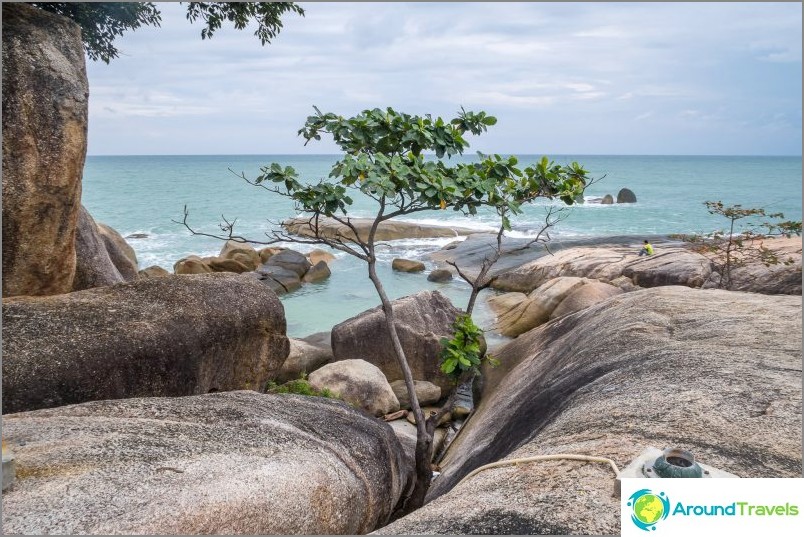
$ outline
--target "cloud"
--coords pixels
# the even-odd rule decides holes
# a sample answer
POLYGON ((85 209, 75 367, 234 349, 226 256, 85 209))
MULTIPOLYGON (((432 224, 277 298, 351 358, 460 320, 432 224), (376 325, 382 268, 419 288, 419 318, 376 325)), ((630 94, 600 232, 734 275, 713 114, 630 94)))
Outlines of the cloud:
MULTIPOLYGON (((285 16, 283 32, 269 46, 261 47, 250 30, 221 29, 211 40, 200 40, 200 27, 184 20, 184 6, 162 3, 163 28, 143 28, 125 35, 118 43, 125 55, 108 65, 90 62, 90 152, 100 154, 206 151, 239 153, 311 151, 301 147, 295 134, 314 105, 348 115, 364 108, 391 106, 414 113, 452 114, 461 104, 498 115, 501 122, 479 141, 490 151, 512 151, 534 137, 534 124, 550 133, 545 150, 568 153, 601 152, 677 152, 672 138, 663 137, 660 146, 648 147, 658 122, 677 121, 678 138, 699 136, 696 143, 705 154, 719 133, 699 131, 703 115, 693 116, 688 111, 710 111, 721 105, 714 128, 726 128, 763 117, 779 131, 775 143, 781 153, 801 151, 801 4, 681 3, 309 3, 305 17, 285 16), (231 131, 213 143, 198 123, 226 126, 231 131), (177 133, 156 143, 143 134, 147 131, 177 133), (599 132, 623 132, 602 141, 599 132), (788 114, 784 120, 772 120, 775 114, 788 114), (633 131, 621 131, 627 123, 633 131)), ((720 138, 734 141, 732 152, 753 151, 760 135, 746 128, 737 138, 734 132, 720 138)), ((315 151, 335 150, 333 145, 324 141, 315 151)))

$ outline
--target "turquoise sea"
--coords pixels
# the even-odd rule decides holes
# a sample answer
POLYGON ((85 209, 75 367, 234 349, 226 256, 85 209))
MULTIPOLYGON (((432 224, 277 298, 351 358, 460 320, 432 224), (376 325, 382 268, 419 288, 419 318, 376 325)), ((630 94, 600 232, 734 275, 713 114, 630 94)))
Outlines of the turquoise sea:
MULTIPOLYGON (((237 218, 236 232, 255 240, 267 240, 264 234, 272 225, 297 213, 286 199, 249 185, 229 170, 254 178, 261 166, 276 162, 296 168, 304 179, 315 180, 327 176, 337 155, 216 155, 212 156, 89 156, 85 165, 82 201, 96 220, 112 226, 125 236, 135 233, 146 233, 148 238, 128 239, 138 255, 141 268, 156 264, 172 271, 173 264, 185 255, 217 255, 222 244, 214 239, 191 235, 187 229, 171 220, 182 220, 184 205, 188 206, 190 223, 199 230, 218 233, 222 215, 231 220, 237 218)), ((608 206, 590 203, 572 207, 570 216, 551 233, 556 238, 644 235, 713 231, 724 224, 716 217, 708 214, 702 202, 712 200, 784 213, 788 219, 802 219, 802 158, 797 157, 547 155, 558 163, 578 161, 595 177, 606 176, 587 190, 587 197, 615 196, 623 186, 635 191, 639 203, 608 206)), ((299 337, 329 328, 341 321, 379 303, 362 262, 338 252, 331 278, 282 297, 290 336, 299 337)), ((400 274, 390 271, 390 261, 395 257, 417 258, 446 244, 451 238, 393 242, 382 251, 380 274, 393 298, 425 289, 439 289, 464 308, 469 286, 460 282, 441 284, 427 283, 425 274, 400 274)), ((492 231, 495 222, 490 214, 469 218, 451 211, 438 211, 409 218, 436 224, 449 222, 466 227, 492 231)), ((513 222, 513 236, 531 236, 544 218, 545 204, 534 204, 513 222)), ((369 200, 356 197, 352 215, 370 217, 372 207, 369 200)), ((542 155, 518 156, 521 164, 536 162, 542 155)), ((477 312, 481 320, 489 315, 481 306, 477 312)), ((294 244, 295 249, 307 251, 313 248, 294 244)))

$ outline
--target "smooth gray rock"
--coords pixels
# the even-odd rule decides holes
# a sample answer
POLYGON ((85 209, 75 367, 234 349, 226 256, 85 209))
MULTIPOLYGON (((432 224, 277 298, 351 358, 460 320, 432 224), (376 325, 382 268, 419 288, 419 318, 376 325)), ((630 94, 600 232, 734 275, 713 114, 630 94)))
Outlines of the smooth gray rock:
POLYGON ((346 402, 364 410, 370 414, 378 417, 395 412, 400 409, 399 402, 387 380, 380 369, 376 366, 364 360, 353 359, 339 361, 325 365, 310 374, 309 379, 310 386, 317 390, 328 389, 346 402))
MULTIPOLYGON (((418 399, 420 406, 426 406, 433 405, 441 399, 442 390, 439 386, 427 381, 414 380, 414 390, 418 399)), ((410 400, 404 380, 397 380, 389 383, 398 400, 401 408, 406 409, 410 409, 410 400)))
POLYGON ((14 412, 59 406, 93 400, 149 396, 175 396, 241 389, 262 389, 278 372, 288 353, 284 310, 276 295, 253 278, 229 274, 211 274, 150 278, 51 297, 22 297, 6 299, 2 303, 3 375, 3 412, 14 412))
POLYGON ((497 352, 497 356, 511 372, 481 403, 448 450, 428 497, 431 501, 421 509, 377 531, 384 534, 487 533, 617 534, 620 530, 620 498, 613 495, 614 474, 609 466, 573 461, 549 461, 488 469, 456 487, 461 478, 480 465, 500 460, 555 453, 573 453, 612 458, 622 469, 647 446, 690 449, 699 461, 743 477, 800 477, 802 464, 801 441, 801 297, 701 290, 672 286, 624 293, 576 314, 555 321, 521 336, 497 352))
POLYGON ((636 194, 635 196, 634 192, 627 188, 623 188, 618 192, 616 202, 619 203, 636 203, 637 201, 636 194))
POLYGON ((435 269, 428 275, 427 280, 432 282, 441 283, 448 282, 453 279, 453 275, 451 271, 444 269, 435 269))
MULTIPOLYGON (((414 379, 430 381, 445 390, 451 389, 452 381, 440 371, 438 358, 441 351, 440 339, 444 337, 451 338, 454 332, 452 326, 460 311, 452 305, 448 298, 436 291, 427 291, 393 300, 397 331, 414 379)), ((387 329, 385 316, 380 307, 366 311, 335 326, 332 331, 332 346, 335 360, 364 359, 378 366, 390 382, 403 378, 387 329)))
POLYGON ((77 291, 120 283, 126 281, 111 259, 107 250, 102 236, 95 221, 83 205, 80 209, 76 230, 75 242, 76 264, 72 290, 77 291))
POLYGON ((601 199, 600 204, 609 205, 613 204, 614 203, 614 199, 611 194, 607 194, 601 199))
POLYGON ((306 283, 313 283, 322 281, 330 277, 331 271, 326 260, 321 259, 308 270, 301 280, 306 283))
POLYGON ((331 361, 334 357, 331 348, 327 348, 316 346, 301 340, 291 338, 289 353, 275 379, 276 382, 281 384, 299 378, 304 374, 308 375, 331 361))
POLYGON ((96 222, 108 254, 112 262, 126 281, 132 281, 138 277, 138 262, 135 251, 122 236, 122 235, 113 228, 100 222, 96 222))
POLYGON ((80 26, 66 18, 20 3, 3 2, 2 7, 2 125, 3 142, 2 177, 2 296, 47 295, 66 293, 72 290, 76 263, 75 241, 81 193, 81 180, 87 145, 88 85, 80 26))
POLYGON ((309 260, 302 254, 293 250, 285 249, 273 255, 264 263, 264 267, 276 266, 294 272, 300 280, 312 266, 309 260))
POLYGON ((386 522, 410 482, 412 468, 391 428, 354 410, 342 402, 321 398, 242 391, 176 398, 151 398, 104 401, 3 416, 3 437, 17 456, 18 474, 15 486, 3 493, 3 533, 46 534, 140 534, 152 535, 243 534, 247 535, 296 534, 363 534, 386 522))

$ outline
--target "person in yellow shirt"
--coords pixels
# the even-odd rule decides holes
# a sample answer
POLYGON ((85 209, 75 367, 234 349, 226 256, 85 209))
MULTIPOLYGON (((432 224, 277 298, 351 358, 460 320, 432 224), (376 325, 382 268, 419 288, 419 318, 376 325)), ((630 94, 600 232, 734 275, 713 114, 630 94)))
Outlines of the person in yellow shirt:
POLYGON ((652 246, 649 242, 648 240, 644 240, 644 242, 643 246, 638 255, 640 256, 647 255, 653 255, 654 251, 653 247, 652 246))

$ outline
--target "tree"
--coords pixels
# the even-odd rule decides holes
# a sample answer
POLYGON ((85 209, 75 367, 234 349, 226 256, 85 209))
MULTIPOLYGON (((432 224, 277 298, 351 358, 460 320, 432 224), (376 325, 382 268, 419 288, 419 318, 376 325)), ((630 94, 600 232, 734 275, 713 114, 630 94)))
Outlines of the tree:
MULTIPOLYGON (((520 169, 516 157, 482 156, 479 162, 451 164, 442 158, 462 154, 469 144, 464 137, 467 133, 479 135, 497 122, 484 112, 475 113, 463 110, 452 120, 400 113, 391 108, 366 110, 350 119, 314 108, 316 114, 309 116, 299 133, 307 141, 320 140, 323 134, 329 134, 345 155, 333 165, 328 179, 311 183, 301 182, 295 169, 275 163, 261 168, 261 174, 252 180, 241 173, 240 177, 248 183, 293 200, 297 210, 309 216, 305 223, 309 237, 292 236, 280 227, 269 232, 270 241, 256 241, 234 234, 234 221, 224 220, 221 226, 225 236, 196 232, 188 223, 188 212, 186 206, 183 223, 193 233, 223 239, 266 244, 286 241, 308 244, 324 244, 363 260, 366 264, 368 275, 379 297, 396 358, 402 372, 417 426, 416 465, 416 485, 401 510, 401 515, 422 506, 432 477, 431 465, 433 430, 448 404, 435 415, 425 420, 414 389, 413 377, 396 330, 394 310, 376 270, 375 236, 379 225, 393 218, 425 211, 450 209, 474 216, 481 207, 489 207, 496 211, 501 220, 498 244, 504 231, 510 229, 510 216, 520 214, 523 204, 538 198, 557 199, 571 205, 587 185, 587 173, 577 162, 563 167, 552 163, 545 157, 536 165, 520 169), (349 191, 358 191, 376 202, 376 213, 368 234, 361 234, 347 215, 352 202, 349 191), (324 219, 332 219, 349 229, 349 236, 324 236, 323 229, 324 219), (436 160, 425 158, 425 151, 435 153, 436 160)), ((479 342, 480 332, 468 316, 457 319, 453 340, 444 342, 442 367, 458 384, 475 374, 481 360, 479 342)), ((473 280, 483 286, 490 263, 482 278, 473 280)), ((469 308, 474 303, 475 290, 469 308)))
MULTIPOLYGON (((67 17, 79 24, 86 52, 90 59, 107 63, 119 56, 119 51, 114 45, 114 40, 129 30, 134 30, 143 26, 160 26, 161 13, 153 2, 94 3, 84 2, 32 2, 32 6, 67 17)), ((224 21, 231 21, 236 29, 243 29, 252 21, 258 24, 254 34, 264 46, 278 35, 282 27, 281 16, 290 11, 304 16, 304 10, 291 2, 188 2, 186 18, 191 22, 201 19, 206 26, 201 31, 202 39, 211 38, 216 30, 220 29, 224 21)))
POLYGON ((728 231, 718 230, 709 235, 694 234, 676 236, 692 244, 694 250, 711 256, 721 277, 717 287, 728 289, 732 286, 732 270, 753 260, 760 262, 767 266, 793 263, 792 259, 781 259, 770 249, 764 245, 764 239, 776 236, 784 236, 801 235, 802 221, 783 221, 783 213, 767 214, 764 208, 744 208, 739 204, 727 206, 721 201, 704 201, 709 213, 724 217, 730 222, 728 231), (767 218, 772 221, 749 221, 742 232, 735 234, 735 229, 739 221, 756 217, 767 218))

